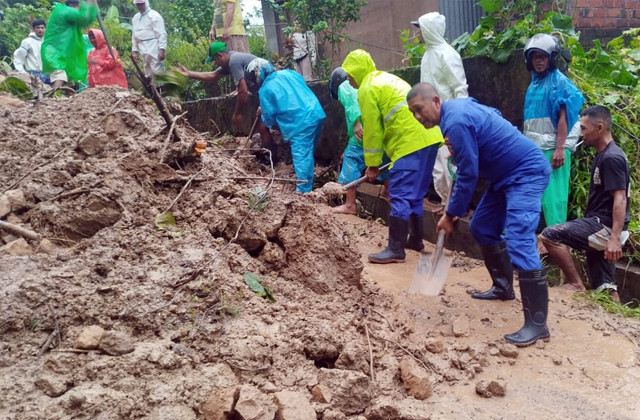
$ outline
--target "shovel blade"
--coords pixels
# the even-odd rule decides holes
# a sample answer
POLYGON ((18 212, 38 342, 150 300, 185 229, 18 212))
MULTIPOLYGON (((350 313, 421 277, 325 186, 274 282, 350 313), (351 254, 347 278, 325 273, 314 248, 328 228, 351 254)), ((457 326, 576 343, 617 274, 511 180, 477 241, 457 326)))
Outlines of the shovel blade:
POLYGON ((432 255, 425 254, 421 254, 411 283, 408 289, 410 293, 422 294, 428 296, 437 296, 440 292, 445 284, 450 266, 453 258, 442 253, 433 261, 432 255))

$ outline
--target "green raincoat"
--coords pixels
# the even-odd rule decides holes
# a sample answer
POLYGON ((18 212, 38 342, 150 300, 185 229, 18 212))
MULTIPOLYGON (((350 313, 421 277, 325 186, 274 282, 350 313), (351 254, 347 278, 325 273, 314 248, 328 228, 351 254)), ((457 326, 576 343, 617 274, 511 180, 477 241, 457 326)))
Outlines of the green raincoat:
POLYGON ((87 76, 87 61, 84 41, 82 37, 82 32, 90 27, 91 23, 96 19, 98 8, 94 5, 81 2, 79 10, 60 3, 55 4, 46 28, 41 48, 41 53, 43 68, 43 73, 48 74, 56 70, 64 70, 69 81, 85 80, 87 76))
POLYGON ((392 162, 423 148, 444 142, 439 126, 427 130, 414 118, 406 102, 406 97, 410 89, 410 85, 398 77, 389 73, 376 70, 375 64, 368 52, 361 50, 354 50, 345 59, 342 66, 346 73, 351 76, 358 85, 358 100, 362 114, 361 119, 363 127, 363 150, 366 165, 372 167, 379 166, 382 162, 384 151, 392 162))

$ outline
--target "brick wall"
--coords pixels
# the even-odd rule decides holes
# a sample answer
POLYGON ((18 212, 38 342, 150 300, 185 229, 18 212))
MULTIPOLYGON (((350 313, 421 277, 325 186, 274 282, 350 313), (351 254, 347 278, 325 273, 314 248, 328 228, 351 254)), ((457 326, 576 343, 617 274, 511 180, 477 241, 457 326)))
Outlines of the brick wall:
POLYGON ((593 39, 598 39, 604 43, 618 36, 625 30, 631 28, 640 27, 640 0, 575 0, 575 5, 574 24, 575 28, 581 32, 581 43, 584 45, 592 45, 593 39))

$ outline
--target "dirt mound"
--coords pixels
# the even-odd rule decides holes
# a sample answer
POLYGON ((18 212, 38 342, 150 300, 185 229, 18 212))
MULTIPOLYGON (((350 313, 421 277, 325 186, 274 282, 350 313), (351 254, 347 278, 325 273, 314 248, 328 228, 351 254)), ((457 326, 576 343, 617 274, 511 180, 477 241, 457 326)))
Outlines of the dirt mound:
MULTIPOLYGON (((292 192, 291 183, 275 183, 270 179, 288 177, 290 168, 275 170, 242 156, 237 159, 212 143, 201 158, 159 163, 167 128, 150 103, 141 96, 114 88, 91 89, 70 99, 48 100, 23 108, 0 108, 0 150, 4 163, 0 169, 0 183, 7 210, 0 217, 37 233, 40 240, 25 241, 3 231, 0 261, 0 307, 4 320, 0 327, 0 370, 5 379, 0 386, 0 414, 5 418, 224 418, 223 412, 255 419, 245 410, 258 400, 268 413, 279 411, 280 418, 303 418, 286 410, 302 401, 313 417, 338 418, 363 413, 379 396, 404 396, 395 359, 391 353, 376 367, 381 373, 376 386, 371 380, 365 321, 383 327, 389 322, 379 315, 390 308, 391 297, 361 282, 362 265, 351 235, 341 222, 327 216, 326 207, 292 192), (176 224, 155 226, 156 217, 170 208, 176 224), (89 338, 89 325, 105 332, 89 338)), ((169 154, 202 137, 187 125, 178 125, 177 131, 183 142, 171 143, 169 154)))

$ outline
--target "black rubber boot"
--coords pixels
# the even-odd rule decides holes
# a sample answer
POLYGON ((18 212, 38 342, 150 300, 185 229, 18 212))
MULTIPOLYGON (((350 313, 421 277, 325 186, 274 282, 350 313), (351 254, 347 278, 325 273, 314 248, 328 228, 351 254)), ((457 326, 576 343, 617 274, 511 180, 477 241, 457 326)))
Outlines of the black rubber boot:
POLYGON ((504 241, 497 244, 488 246, 481 246, 482 251, 486 267, 492 279, 492 286, 488 291, 472 293, 472 298, 486 300, 513 300, 515 297, 513 286, 513 270, 507 250, 506 242, 504 241))
POLYGON ((412 214, 409 221, 409 236, 405 248, 411 249, 420 252, 424 249, 423 238, 423 217, 412 214))
POLYGON ((370 262, 383 264, 390 263, 403 263, 405 260, 405 253, 404 248, 407 242, 408 228, 408 222, 400 218, 390 216, 389 221, 389 231, 388 246, 382 251, 378 253, 369 255, 368 258, 370 262))
POLYGON ((519 282, 525 322, 523 327, 518 331, 512 334, 508 334, 504 336, 506 340, 518 346, 527 346, 532 344, 541 339, 546 341, 551 337, 547 325, 548 303, 548 288, 545 272, 541 269, 537 270, 519 271, 519 282))

